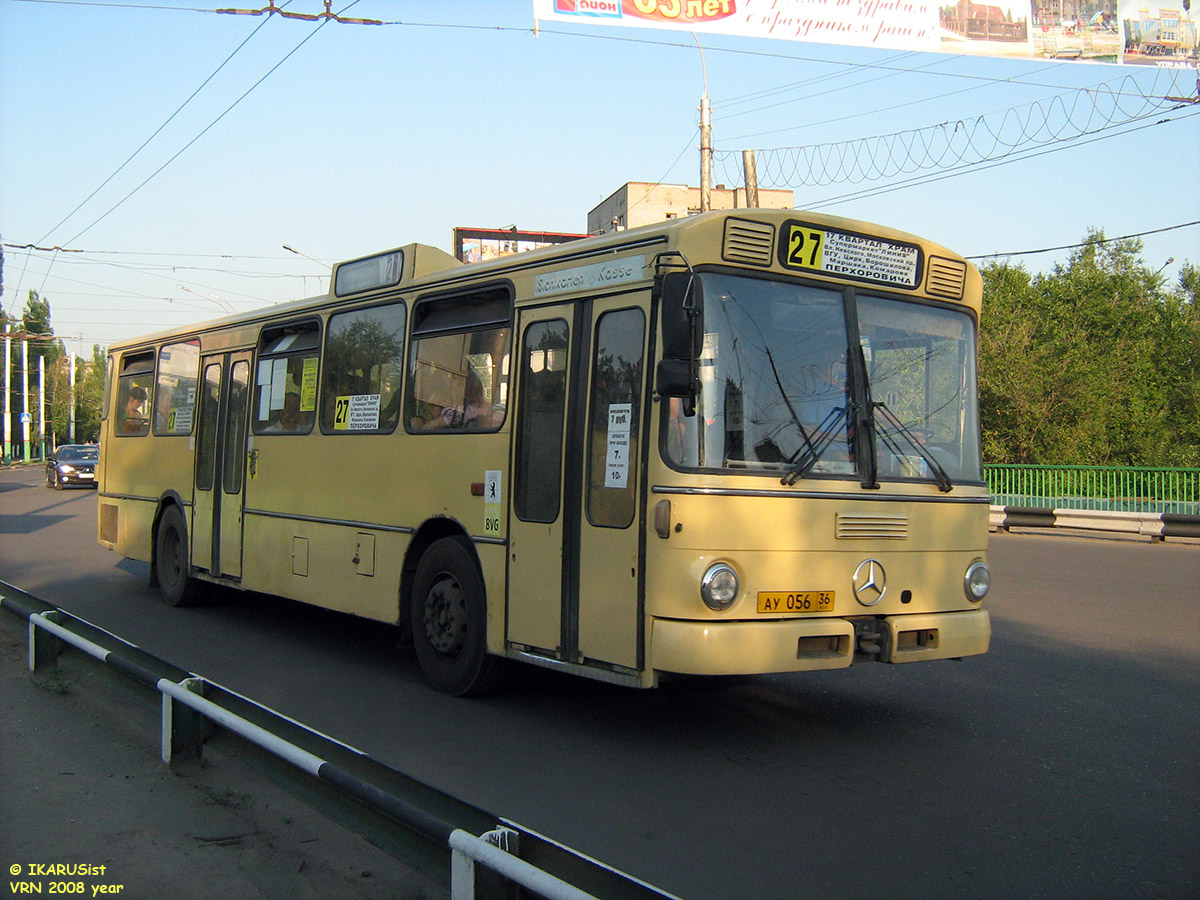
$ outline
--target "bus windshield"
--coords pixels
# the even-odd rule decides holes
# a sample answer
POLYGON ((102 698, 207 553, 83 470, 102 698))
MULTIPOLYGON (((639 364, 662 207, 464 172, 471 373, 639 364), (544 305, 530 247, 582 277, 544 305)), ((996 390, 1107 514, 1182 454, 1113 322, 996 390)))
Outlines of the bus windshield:
POLYGON ((899 481, 934 481, 946 489, 955 482, 982 481, 975 396, 975 334, 973 320, 966 312, 854 291, 833 290, 787 282, 716 274, 701 275, 705 300, 703 346, 699 363, 700 390, 694 416, 683 416, 679 401, 671 400, 664 445, 668 460, 678 467, 782 476, 785 482, 812 477, 899 481), (874 453, 857 451, 868 431, 874 453))

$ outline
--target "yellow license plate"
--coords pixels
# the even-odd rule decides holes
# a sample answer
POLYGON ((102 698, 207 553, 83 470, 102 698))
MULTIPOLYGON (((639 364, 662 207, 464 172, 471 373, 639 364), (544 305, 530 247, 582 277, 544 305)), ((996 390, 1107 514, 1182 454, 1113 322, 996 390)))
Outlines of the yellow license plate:
POLYGON ((835 591, 798 591, 796 592, 759 592, 757 596, 757 611, 761 614, 773 614, 819 612, 831 611, 834 607, 835 591))

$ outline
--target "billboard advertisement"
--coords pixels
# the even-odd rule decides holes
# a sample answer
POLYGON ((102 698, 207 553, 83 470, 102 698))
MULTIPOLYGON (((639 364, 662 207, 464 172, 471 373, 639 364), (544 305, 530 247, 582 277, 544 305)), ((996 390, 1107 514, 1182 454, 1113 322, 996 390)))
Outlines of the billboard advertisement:
POLYGON ((519 231, 514 228, 492 229, 456 227, 453 231, 454 255, 461 261, 469 263, 486 261, 517 253, 578 239, 587 236, 583 234, 533 231, 519 231))
POLYGON ((1003 57, 1180 66, 1197 65, 1196 32, 1190 13, 1191 0, 1163 0, 1163 7, 1153 0, 1015 0, 995 5, 964 0, 947 0, 942 4, 920 0, 534 0, 534 14, 539 20, 724 34, 735 37, 766 38, 902 50, 1003 57))

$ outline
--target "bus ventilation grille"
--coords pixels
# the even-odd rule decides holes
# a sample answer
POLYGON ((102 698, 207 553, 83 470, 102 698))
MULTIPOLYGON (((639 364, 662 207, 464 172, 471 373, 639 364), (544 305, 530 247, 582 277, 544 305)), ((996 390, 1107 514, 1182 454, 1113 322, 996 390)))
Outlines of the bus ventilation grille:
POLYGON ((771 263, 775 231, 774 225, 739 219, 726 219, 723 249, 723 260, 730 262, 738 262, 767 268, 771 263))
POLYGON ((932 295, 954 299, 959 299, 963 298, 966 270, 966 263, 935 256, 931 256, 929 262, 927 284, 927 292, 932 295))
POLYGON ((855 515, 838 513, 836 524, 836 538, 840 540, 853 539, 889 539, 904 540, 908 538, 908 516, 855 515))

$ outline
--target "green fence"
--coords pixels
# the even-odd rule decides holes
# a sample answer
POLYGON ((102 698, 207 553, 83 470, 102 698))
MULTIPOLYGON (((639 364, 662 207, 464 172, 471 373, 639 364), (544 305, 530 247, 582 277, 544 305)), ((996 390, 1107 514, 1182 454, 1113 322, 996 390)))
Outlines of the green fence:
POLYGON ((984 466, 985 477, 989 485, 994 505, 1183 514, 1200 514, 1200 468, 1148 468, 1085 466, 1017 465, 996 464, 984 466))

